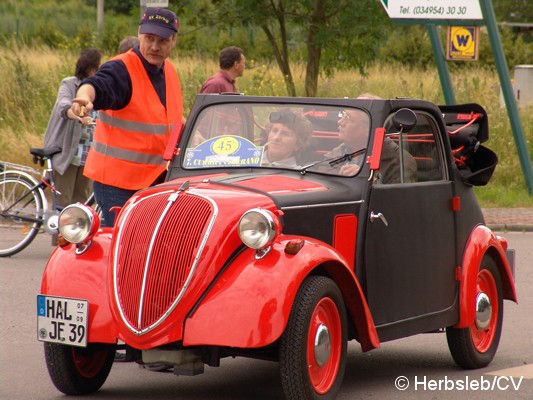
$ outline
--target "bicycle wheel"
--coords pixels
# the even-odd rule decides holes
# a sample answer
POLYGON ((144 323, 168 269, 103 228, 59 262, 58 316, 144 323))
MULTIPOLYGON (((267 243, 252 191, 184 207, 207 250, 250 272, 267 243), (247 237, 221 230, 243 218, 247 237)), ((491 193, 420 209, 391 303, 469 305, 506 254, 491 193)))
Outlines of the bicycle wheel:
POLYGON ((12 171, 0 173, 0 257, 5 257, 13 255, 19 252, 29 245, 38 233, 40 228, 43 223, 43 200, 39 190, 30 191, 35 183, 26 177, 12 171))

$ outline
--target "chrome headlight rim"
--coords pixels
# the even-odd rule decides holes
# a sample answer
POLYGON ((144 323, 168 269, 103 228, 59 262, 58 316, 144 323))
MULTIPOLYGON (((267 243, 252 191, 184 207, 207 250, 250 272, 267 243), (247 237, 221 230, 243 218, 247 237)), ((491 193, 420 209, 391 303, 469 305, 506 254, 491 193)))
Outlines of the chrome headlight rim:
POLYGON ((245 212, 241 217, 238 224, 238 233, 241 240, 246 246, 256 250, 259 250, 267 248, 272 244, 281 231, 281 224, 276 214, 268 210, 260 208, 254 208, 245 212))
POLYGON ((93 208, 81 203, 77 203, 66 206, 60 213, 58 223, 59 227, 58 228, 60 234, 67 242, 75 244, 86 243, 92 239, 99 228, 100 222, 98 216, 93 208))

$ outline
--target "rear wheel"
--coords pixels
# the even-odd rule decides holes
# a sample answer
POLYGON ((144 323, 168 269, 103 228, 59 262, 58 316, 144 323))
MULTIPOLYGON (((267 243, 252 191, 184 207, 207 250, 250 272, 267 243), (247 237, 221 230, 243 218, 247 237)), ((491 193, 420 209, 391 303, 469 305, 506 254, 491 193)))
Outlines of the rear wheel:
POLYGON ((281 340, 280 353, 280 368, 282 384, 286 399, 334 399, 342 383, 346 364, 347 340, 346 313, 341 293, 336 284, 329 277, 313 276, 305 279, 299 290, 292 308, 288 323, 281 340))
POLYGON ((475 304, 468 305, 475 308, 475 317, 470 326, 466 328, 459 328, 447 327, 446 334, 449 348, 455 362, 461 367, 467 369, 472 369, 485 367, 492 361, 498 348, 503 322, 503 302, 501 278, 497 267, 493 259, 486 255, 483 259, 477 276, 475 304))
POLYGON ((29 245, 38 233, 42 225, 43 207, 44 202, 39 191, 29 191, 37 184, 24 176, 20 175, 15 172, 9 171, 0 174, 0 257, 4 257, 13 255, 19 252, 29 245))
POLYGON ((46 362, 49 374, 54 384, 59 391, 69 395, 85 395, 98 391, 106 380, 113 364, 116 346, 109 344, 99 344, 95 343, 89 344, 87 348, 82 348, 58 344, 46 343, 44 345, 46 362))

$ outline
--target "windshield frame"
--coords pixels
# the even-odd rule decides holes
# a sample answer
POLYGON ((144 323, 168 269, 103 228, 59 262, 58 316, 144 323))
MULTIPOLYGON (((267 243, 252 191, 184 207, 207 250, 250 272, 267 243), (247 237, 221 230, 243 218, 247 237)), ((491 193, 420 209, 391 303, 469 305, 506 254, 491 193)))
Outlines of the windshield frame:
POLYGON ((300 103, 232 102, 225 102, 204 106, 196 116, 188 132, 188 137, 180 143, 181 168, 188 171, 234 168, 287 169, 299 171, 305 166, 305 172, 315 172, 341 176, 339 163, 329 164, 324 161, 343 158, 343 164, 357 164, 357 170, 353 169, 349 176, 358 174, 365 160, 365 152, 358 151, 368 148, 371 124, 370 114, 366 110, 354 106, 300 103), (343 128, 346 111, 357 115, 361 120, 363 138, 359 148, 352 148, 340 140, 347 132, 343 128), (279 158, 283 150, 289 150, 292 146, 300 152, 283 159, 279 158), (278 151, 277 159, 269 160, 269 155, 275 155, 274 148, 278 151), (286 136, 282 139, 273 139, 273 129, 277 136, 286 136), (348 156, 357 153, 357 158, 348 156))

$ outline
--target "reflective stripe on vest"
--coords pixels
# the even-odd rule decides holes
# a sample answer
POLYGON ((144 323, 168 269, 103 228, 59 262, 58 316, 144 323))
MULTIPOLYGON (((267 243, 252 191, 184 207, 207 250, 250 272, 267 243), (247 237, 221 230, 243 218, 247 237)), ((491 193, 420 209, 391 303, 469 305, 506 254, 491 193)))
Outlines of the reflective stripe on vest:
POLYGON ((137 190, 150 185, 164 172, 165 166, 163 156, 173 125, 182 121, 183 107, 180 83, 176 72, 170 61, 165 61, 164 70, 166 89, 166 110, 162 104, 139 57, 133 51, 119 55, 115 58, 124 61, 132 82, 132 96, 129 104, 121 110, 100 110, 94 135, 94 140, 84 168, 84 174, 92 180, 108 185, 130 190, 137 190))
POLYGON ((151 155, 143 153, 140 153, 115 147, 108 146, 98 143, 93 143, 93 150, 98 153, 103 154, 107 156, 126 161, 139 163, 144 164, 160 166, 165 166, 166 162, 162 159, 161 155, 151 155))
MULTIPOLYGON (((99 119, 104 123, 110 126, 123 130, 133 131, 145 133, 150 134, 157 134, 166 135, 168 127, 166 124, 154 124, 138 122, 127 120, 122 119, 114 117, 106 113, 99 113, 99 119)), ((172 123, 170 130, 172 130, 172 123)))

